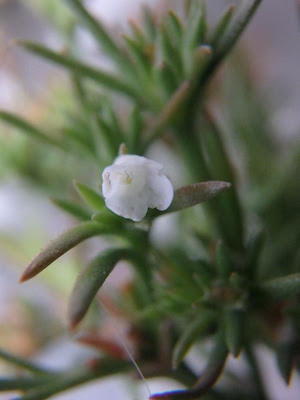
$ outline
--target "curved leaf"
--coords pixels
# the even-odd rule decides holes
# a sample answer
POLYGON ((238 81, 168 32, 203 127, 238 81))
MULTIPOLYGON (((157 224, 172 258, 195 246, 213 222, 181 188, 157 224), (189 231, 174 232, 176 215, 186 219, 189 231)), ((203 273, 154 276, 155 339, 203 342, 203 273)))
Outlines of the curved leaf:
POLYGON ((228 7, 224 12, 224 13, 219 20, 215 28, 211 38, 210 42, 213 47, 217 46, 219 42, 222 38, 232 18, 234 10, 235 10, 235 5, 230 4, 228 7))
POLYGON ((189 324, 183 332, 176 344, 173 353, 172 360, 172 364, 173 368, 177 368, 178 365, 184 357, 193 343, 200 339, 200 337, 210 332, 215 323, 215 314, 210 311, 203 311, 198 317, 189 324))
POLYGON ((220 181, 209 181, 207 182, 203 182, 191 184, 176 190, 174 194, 174 198, 171 206, 164 212, 172 212, 176 211, 193 206, 205 201, 213 199, 216 196, 231 187, 231 183, 220 181))
POLYGON ((38 254, 28 266, 21 277, 20 281, 23 282, 33 277, 39 273, 43 270, 54 261, 81 242, 91 237, 105 233, 108 233, 108 230, 104 228, 99 224, 95 222, 85 222, 65 232, 55 239, 43 250, 38 254))
POLYGON ((36 139, 38 139, 49 144, 59 147, 62 147, 62 144, 61 144, 55 139, 51 137, 46 134, 39 128, 35 126, 29 122, 18 116, 12 113, 6 111, 0 110, 0 119, 14 127, 24 132, 30 136, 36 139))
POLYGON ((51 200, 55 205, 71 215, 81 220, 90 220, 91 218, 91 213, 90 213, 84 208, 72 202, 61 199, 56 198, 52 198, 51 200))
POLYGON ((112 90, 119 92, 130 97, 136 98, 143 103, 143 100, 141 100, 135 90, 128 84, 122 80, 118 77, 110 74, 92 66, 86 64, 70 56, 61 54, 39 44, 27 41, 19 41, 18 43, 22 45, 25 49, 37 55, 53 62, 64 67, 80 76, 88 78, 93 80, 112 90))
POLYGON ((81 197, 86 203, 88 205, 93 209, 97 211, 101 210, 104 206, 104 200, 102 196, 92 189, 86 185, 75 180, 74 179, 73 184, 76 189, 81 197))
POLYGON ((242 310, 232 308, 225 312, 225 340, 228 348, 235 358, 240 354, 243 345, 244 333, 244 311, 242 310))
POLYGON ((278 299, 296 295, 300 293, 300 273, 297 273, 283 277, 273 279, 263 282, 260 286, 261 289, 272 297, 278 299))
POLYGON ((97 292, 113 269, 117 262, 121 259, 128 258, 129 254, 129 250, 125 248, 119 249, 110 249, 102 253, 92 260, 88 266, 81 272, 77 279, 71 295, 68 314, 71 329, 75 328, 85 315, 91 303, 97 292))

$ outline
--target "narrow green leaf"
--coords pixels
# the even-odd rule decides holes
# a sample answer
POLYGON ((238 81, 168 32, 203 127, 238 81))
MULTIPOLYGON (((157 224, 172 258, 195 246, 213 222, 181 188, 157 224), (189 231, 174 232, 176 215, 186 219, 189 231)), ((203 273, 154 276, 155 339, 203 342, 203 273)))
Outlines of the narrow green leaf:
POLYGON ((219 20, 211 36, 210 43, 213 48, 214 48, 218 45, 220 40, 222 40, 223 36, 226 31, 229 24, 233 16, 234 11, 235 9, 235 5, 229 5, 219 20))
POLYGON ((17 366, 21 368, 36 374, 46 374, 51 372, 48 370, 30 361, 26 360, 7 351, 2 349, 0 349, 0 359, 2 359, 9 363, 17 366))
POLYGON ((98 367, 91 370, 86 368, 79 372, 75 371, 68 374, 62 373, 50 382, 44 384, 40 387, 33 388, 21 396, 14 399, 15 400, 45 400, 56 394, 75 387, 89 381, 117 374, 130 370, 133 366, 126 361, 104 358, 102 357, 98 367))
POLYGON ((115 156, 118 152, 119 147, 121 143, 120 138, 119 139, 115 133, 116 133, 106 121, 100 115, 96 114, 94 117, 98 128, 98 132, 101 136, 102 139, 105 143, 109 152, 112 156, 115 156))
POLYGON ((186 35, 184 41, 184 45, 191 50, 195 49, 195 48, 204 43, 207 28, 206 21, 206 9, 204 0, 199 5, 199 2, 194 0, 191 5, 190 11, 187 23, 186 31, 186 35))
POLYGON ((247 244, 246 249, 246 256, 245 269, 248 275, 251 279, 253 279, 257 276, 258 270, 259 258, 261 254, 265 240, 265 236, 264 232, 259 232, 254 236, 253 236, 247 244))
POLYGON ((68 213, 73 216, 81 220, 90 220, 91 218, 91 213, 90 213, 84 208, 72 202, 61 199, 56 198, 52 198, 51 200, 55 205, 68 213))
POLYGON ((204 84, 209 81, 210 77, 212 76, 216 69, 232 49, 247 26, 255 12, 262 0, 243 0, 243 3, 238 9, 231 21, 218 45, 217 51, 215 51, 210 63, 206 67, 194 90, 195 96, 202 89, 204 84))
POLYGON ((178 48, 177 43, 173 43, 170 34, 167 29, 167 28, 164 24, 161 28, 159 39, 159 43, 160 49, 162 53, 163 61, 168 63, 174 72, 178 79, 182 79, 183 75, 183 66, 180 52, 178 48))
POLYGON ((71 78, 72 84, 76 97, 76 99, 78 102, 79 107, 83 109, 88 113, 89 111, 89 99, 82 80, 76 73, 74 73, 71 78))
POLYGON ((243 216, 240 203, 235 183, 235 173, 229 157, 226 150, 224 140, 224 135, 208 111, 207 110, 205 115, 208 128, 201 131, 200 137, 203 153, 209 173, 212 179, 219 179, 233 183, 232 190, 227 192, 221 198, 216 200, 215 212, 218 217, 218 223, 219 229, 223 236, 225 242, 232 247, 239 248, 243 248, 244 234, 243 216))
POLYGON ((147 140, 145 144, 145 150, 155 139, 161 135, 167 125, 172 123, 187 100, 190 94, 192 88, 192 84, 189 80, 185 80, 176 91, 172 96, 164 107, 158 119, 150 129, 147 140))
POLYGON ((295 364, 295 357, 297 353, 297 344, 296 346, 294 342, 286 342, 288 343, 284 343, 279 346, 276 352, 276 358, 278 367, 282 377, 288 386, 290 384, 295 364))
POLYGON ((167 23, 169 27, 169 32, 171 32, 175 42, 176 43, 179 45, 181 44, 183 31, 182 25, 180 20, 178 16, 173 10, 170 10, 168 14, 167 23))
POLYGON ((147 39, 141 27, 135 20, 131 19, 129 19, 129 23, 131 30, 132 37, 135 42, 142 48, 145 48, 147 45, 147 39))
POLYGON ((117 215, 112 212, 107 208, 103 206, 102 210, 92 215, 92 220, 97 222, 101 224, 102 225, 113 228, 120 232, 122 227, 124 223, 124 218, 117 215))
POLYGON ((220 241, 219 241, 217 245, 216 252, 216 263, 219 274, 223 279, 227 279, 234 270, 233 264, 230 255, 228 248, 220 241))
POLYGON ((132 110, 132 112, 130 113, 127 125, 127 142, 130 154, 139 154, 140 150, 139 148, 140 146, 140 137, 144 126, 143 119, 141 113, 141 112, 138 106, 135 106, 132 110))
POLYGON ((205 4, 203 1, 200 5, 198 1, 193 1, 191 5, 188 20, 186 25, 185 34, 183 40, 183 48, 182 50, 184 62, 185 72, 189 77, 190 72, 193 67, 193 58, 194 50, 201 45, 205 44, 206 26, 206 17, 205 4))
POLYGON ((100 102, 101 111, 100 114, 105 120, 109 126, 112 131, 116 134, 117 143, 119 144, 119 142, 123 140, 122 135, 122 128, 120 122, 116 113, 116 109, 115 106, 110 99, 105 96, 102 96, 100 102))
POLYGON ((175 345, 172 357, 172 366, 175 370, 179 364, 185 356, 188 351, 192 345, 202 337, 210 333, 214 326, 216 317, 214 313, 210 311, 201 311, 200 315, 197 318, 187 325, 185 329, 175 345))
POLYGON ((190 74, 190 78, 194 80, 198 80, 200 79, 202 74, 204 73, 207 66, 212 58, 213 54, 210 46, 206 45, 202 45, 197 48, 194 53, 192 59, 192 66, 191 66, 189 74, 190 74))
POLYGON ((193 386, 192 389, 177 390, 156 394, 151 395, 148 399, 155 400, 177 400, 198 399, 208 392, 218 379, 222 373, 228 354, 227 348, 224 339, 223 331, 219 331, 216 335, 213 347, 209 356, 209 360, 205 369, 197 381, 193 386))
POLYGON ((226 31, 226 33, 219 42, 218 49, 213 61, 213 69, 219 64, 230 51, 236 43, 240 36, 242 34, 262 0, 243 0, 242 5, 238 8, 237 12, 232 20, 230 25, 226 31))
POLYGON ((31 389, 35 387, 37 387, 49 382, 51 379, 51 377, 42 377, 44 378, 38 377, 39 378, 35 377, 34 378, 30 377, 26 377, 10 378, 1 377, 0 380, 0 392, 10 391, 15 390, 24 390, 31 389))
POLYGON ((262 283, 259 286, 262 290, 270 296, 278 299, 296 295, 300 293, 300 273, 294 273, 296 274, 289 275, 282 277, 269 280, 262 283))
POLYGON ((230 188, 231 184, 227 182, 217 181, 209 181, 207 182, 203 182, 191 184, 176 190, 174 194, 173 200, 169 208, 165 211, 163 213, 173 212, 181 210, 198 204, 202 202, 210 200, 224 191, 230 188))
POLYGON ((144 6, 143 9, 143 24, 146 34, 147 37, 150 42, 154 42, 156 37, 156 24, 154 16, 152 10, 146 6, 144 6))
POLYGON ((74 9, 82 20, 90 30, 93 34, 95 38, 100 44, 103 50, 119 63, 122 63, 122 67, 127 62, 126 58, 122 52, 122 49, 118 45, 112 38, 110 34, 105 30, 100 21, 94 18, 86 9, 83 5, 82 1, 78 0, 68 0, 73 9, 74 9))
POLYGON ((112 90, 134 98, 143 104, 143 101, 132 87, 118 77, 86 64, 70 56, 61 54, 39 44, 27 41, 19 41, 18 43, 27 50, 37 55, 53 62, 83 77, 91 79, 112 90))
POLYGON ((95 191, 89 187, 75 180, 73 180, 73 184, 76 189, 83 200, 88 205, 93 209, 97 211, 101 210, 104 206, 105 205, 103 197, 95 191))
POLYGON ((245 315, 243 310, 232 308, 225 311, 225 317, 224 315, 225 323, 225 337, 226 343, 230 352, 231 352, 234 357, 237 357, 240 353, 243 345, 244 337, 244 319, 245 315))
POLYGON ((109 233, 108 229, 103 227, 99 224, 95 222, 87 222, 80 224, 69 230, 65 232, 55 239, 43 250, 38 254, 28 266, 21 277, 20 281, 23 282, 33 277, 39 273, 43 270, 49 265, 69 250, 74 247, 81 242, 91 237, 99 235, 106 233, 109 233))
POLYGON ((58 147, 62 147, 62 145, 56 140, 50 137, 46 134, 39 128, 35 126, 29 122, 18 116, 8 112, 0 110, 0 119, 12 126, 22 131, 36 139, 43 141, 45 143, 53 145, 58 147))
POLYGON ((71 329, 73 329, 77 326, 84 316, 97 292, 113 269, 117 262, 128 257, 130 253, 129 250, 125 248, 119 249, 110 249, 102 253, 92 260, 88 266, 82 271, 78 277, 71 295, 68 314, 69 316, 69 321, 71 329))
POLYGON ((65 136, 65 142, 70 145, 74 146, 78 151, 83 151, 88 153, 89 155, 96 156, 95 149, 93 144, 88 135, 83 135, 79 130, 72 128, 68 127, 64 127, 61 129, 61 133, 65 136))
POLYGON ((145 79, 149 79, 150 68, 151 66, 148 59, 145 56, 144 52, 144 48, 139 45, 135 40, 123 34, 123 38, 126 43, 129 55, 130 55, 134 63, 134 67, 137 74, 138 73, 140 77, 145 79))
POLYGON ((178 88, 180 80, 178 78, 168 62, 164 61, 161 65, 154 69, 154 76, 156 79, 157 83, 157 87, 160 87, 162 92, 165 99, 169 99, 170 95, 178 88))

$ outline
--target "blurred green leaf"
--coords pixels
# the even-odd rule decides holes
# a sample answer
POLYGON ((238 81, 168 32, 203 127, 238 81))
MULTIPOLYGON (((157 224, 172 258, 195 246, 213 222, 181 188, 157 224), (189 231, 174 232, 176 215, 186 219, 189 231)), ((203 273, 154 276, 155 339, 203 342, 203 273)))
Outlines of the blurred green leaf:
POLYGON ((44 133, 41 129, 35 126, 29 122, 24 120, 24 119, 14 114, 4 111, 0 111, 0 119, 12 126, 24 132, 30 136, 43 142, 49 144, 53 145, 57 147, 63 147, 61 143, 60 142, 44 133))
POLYGON ((216 263, 219 274, 223 279, 227 279, 234 270, 234 269, 229 250, 223 243, 219 241, 217 245, 216 252, 216 263))
POLYGON ((196 318, 192 322, 188 323, 184 330, 182 334, 179 338, 174 348, 172 358, 172 364, 173 368, 177 368, 179 364, 185 356, 188 351, 193 344, 198 341, 204 336, 209 334, 212 330, 215 325, 216 320, 216 316, 214 312, 203 310, 201 310, 196 318))
POLYGON ((197 399, 199 398, 208 392, 218 379, 220 376, 224 367, 227 357, 228 353, 226 345, 224 339, 223 330, 217 332, 209 358, 207 365, 204 371, 196 382, 191 389, 171 391, 152 395, 151 394, 150 399, 163 400, 167 399, 170 400, 176 400, 197 399))
POLYGON ((79 16, 85 24, 88 27, 95 38, 100 44, 102 49, 108 54, 116 61, 118 65, 122 65, 123 69, 125 63, 125 66, 128 62, 125 55, 119 45, 112 39, 112 35, 107 32, 104 28, 100 21, 92 16, 86 9, 83 4, 81 0, 68 0, 72 9, 76 11, 79 16))
POLYGON ((261 254, 265 241, 265 236, 264 232, 259 232, 251 238, 247 244, 246 251, 246 255, 245 268, 246 272, 251 279, 253 279, 257 278, 258 266, 259 262, 259 258, 261 254))
POLYGON ((145 5, 143 7, 143 24, 146 34, 147 37, 150 42, 154 42, 156 37, 156 23, 154 15, 152 10, 145 5))
POLYGON ((90 262, 90 263, 80 274, 77 279, 70 299, 68 316, 71 329, 73 329, 77 326, 84 316, 97 292, 113 269, 118 261, 122 259, 127 259, 130 253, 128 249, 124 248, 119 248, 117 249, 110 249, 100 254, 90 262))
POLYGON ((160 87, 166 101, 169 97, 176 89, 178 87, 179 81, 176 75, 171 67, 169 63, 164 61, 163 63, 154 69, 154 76, 155 76, 158 87, 160 87))
POLYGON ((1 349, 0 350, 0 359, 2 359, 11 364, 14 365, 18 366, 18 367, 29 371, 35 374, 47 374, 51 372, 51 371, 23 358, 15 355, 5 350, 1 349))
POLYGON ((294 342, 286 342, 288 343, 284 343, 279 346, 276 352, 276 359, 278 367, 282 377, 287 385, 289 385, 291 381, 292 375, 294 369, 295 363, 295 359, 297 347, 294 342))
POLYGON ((248 24, 252 16, 255 12, 262 0, 243 0, 241 6, 238 8, 236 13, 226 33, 222 38, 218 47, 219 49, 216 56, 214 62, 220 62, 223 57, 231 50, 248 24))
POLYGON ((171 33, 175 43, 177 43, 177 45, 181 46, 181 45, 183 30, 182 24, 177 14, 172 10, 171 9, 168 13, 167 21, 168 27, 168 31, 171 33))
POLYGON ((300 273, 296 273, 294 274, 285 276, 278 278, 272 279, 259 284, 259 286, 263 291, 265 293, 272 297, 278 299, 287 297, 294 296, 300 293, 300 273))
POLYGON ((126 134, 129 153, 132 154, 139 154, 140 152, 140 140, 142 132, 144 125, 142 117, 141 112, 138 106, 135 106, 132 110, 132 112, 130 113, 127 125, 127 136, 126 134))
POLYGON ((204 156, 209 173, 212 179, 218 178, 232 183, 232 190, 229 191, 220 198, 215 201, 214 211, 218 217, 218 223, 220 231, 223 232, 223 236, 226 243, 233 247, 237 247, 241 249, 243 246, 244 236, 243 215, 235 182, 236 182, 234 170, 226 150, 224 140, 224 136, 210 114, 206 112, 207 129, 203 129, 200 135, 200 139, 204 156))
POLYGON ((64 67, 80 76, 91 79, 112 90, 136 99, 142 104, 145 102, 140 98, 135 89, 134 89, 127 83, 118 77, 110 74, 99 69, 83 63, 80 61, 68 55, 64 55, 54 51, 42 45, 27 41, 19 41, 18 43, 28 51, 64 67))
POLYGON ((213 48, 216 48, 221 40, 222 40, 224 35, 233 16, 233 14, 235 10, 235 5, 229 5, 225 11, 224 12, 223 16, 221 16, 213 32, 212 33, 210 41, 209 41, 213 48))
POLYGON ((175 189, 173 201, 170 206, 167 210, 161 213, 175 212, 198 204, 202 202, 210 200, 224 191, 230 188, 231 184, 227 182, 217 181, 210 181, 206 182, 194 183, 176 190, 175 189))
POLYGON ((3 392, 15 390, 25 390, 32 389, 32 388, 40 386, 51 381, 51 377, 24 377, 12 378, 8 377, 8 378, 1 377, 0 380, 0 392, 3 392))
POLYGON ((199 46, 205 44, 206 29, 207 31, 206 20, 206 15, 205 4, 203 0, 199 5, 199 1, 193 0, 190 7, 188 19, 186 26, 185 33, 183 40, 183 50, 185 69, 188 75, 192 67, 191 63, 193 55, 194 50, 199 46))
POLYGON ((93 209, 97 211, 101 210, 104 206, 104 200, 102 196, 92 189, 86 185, 79 182, 75 180, 73 180, 73 184, 76 189, 83 200, 88 205, 93 209))
POLYGON ((69 250, 74 247, 81 242, 91 237, 111 232, 108 229, 103 227, 99 224, 95 222, 86 222, 81 224, 80 224, 69 230, 65 232, 52 241, 49 245, 36 256, 28 266, 24 272, 20 280, 22 282, 27 280, 33 277, 39 273, 58 258, 69 250))
POLYGON ((159 36, 159 47, 162 54, 163 62, 167 62, 174 73, 179 80, 183 77, 183 68, 181 55, 176 43, 173 43, 170 33, 164 24, 161 28, 159 36))
POLYGON ((28 391, 20 397, 14 400, 44 400, 56 394, 77 386, 89 381, 124 372, 130 369, 131 365, 127 361, 104 358, 101 358, 101 361, 97 367, 92 369, 84 368, 80 371, 74 370, 76 371, 63 372, 50 382, 45 383, 39 387, 35 387, 28 391))
POLYGON ((51 200, 55 205, 71 215, 81 220, 90 220, 91 218, 91 213, 89 213, 89 211, 82 207, 72 202, 61 199, 56 198, 52 198, 51 200))
POLYGON ((126 44, 128 52, 132 59, 133 63, 135 67, 136 74, 142 79, 144 78, 145 80, 145 85, 149 79, 150 75, 151 65, 144 52, 145 51, 144 47, 141 47, 138 42, 126 35, 123 35, 123 38, 126 44))
POLYGON ((236 308, 226 309, 224 317, 225 327, 225 340, 229 350, 235 358, 241 353, 244 340, 244 317, 245 319, 244 311, 236 308))

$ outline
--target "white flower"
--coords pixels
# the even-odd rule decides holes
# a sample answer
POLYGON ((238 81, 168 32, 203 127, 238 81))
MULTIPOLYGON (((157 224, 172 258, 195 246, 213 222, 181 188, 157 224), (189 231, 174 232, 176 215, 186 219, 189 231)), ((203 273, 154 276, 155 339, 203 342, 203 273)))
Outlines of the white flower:
POLYGON ((163 165, 141 156, 133 155, 123 155, 116 158, 113 164, 105 168, 102 175, 103 180, 102 187, 102 192, 105 199, 106 206, 115 213, 123 217, 138 221, 142 220, 146 215, 148 208, 156 208, 161 211, 167 209, 170 205, 173 199, 173 188, 171 182, 162 172, 163 165))

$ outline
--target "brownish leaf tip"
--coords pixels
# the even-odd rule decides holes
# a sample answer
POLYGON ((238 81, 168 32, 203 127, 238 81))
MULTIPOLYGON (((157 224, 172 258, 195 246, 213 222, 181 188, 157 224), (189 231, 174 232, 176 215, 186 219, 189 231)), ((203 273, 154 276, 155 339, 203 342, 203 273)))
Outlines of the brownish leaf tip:
POLYGON ((69 321, 69 329, 70 331, 74 331, 77 327, 81 320, 81 318, 79 318, 76 316, 72 317, 71 317, 69 321))
POLYGON ((31 269, 30 266, 26 268, 26 269, 21 276, 19 280, 19 283, 22 283, 30 279, 35 275, 31 269))

